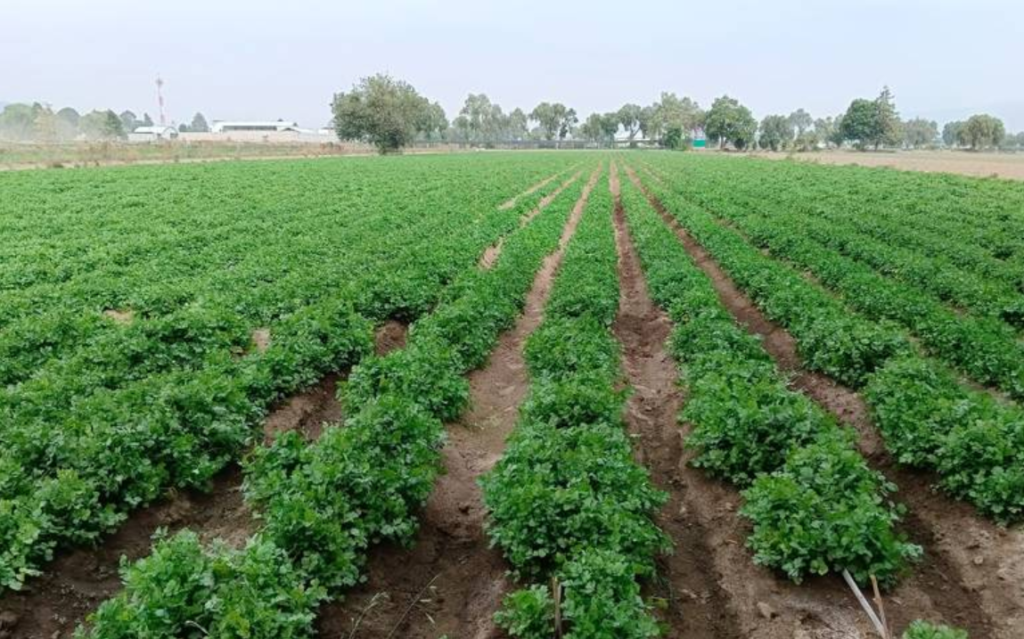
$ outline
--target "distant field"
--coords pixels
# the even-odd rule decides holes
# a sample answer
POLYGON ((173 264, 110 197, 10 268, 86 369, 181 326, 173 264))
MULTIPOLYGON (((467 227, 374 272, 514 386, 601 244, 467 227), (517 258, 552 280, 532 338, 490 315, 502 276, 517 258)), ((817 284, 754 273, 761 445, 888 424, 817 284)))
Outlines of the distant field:
MULTIPOLYGON (((799 160, 827 164, 852 164, 871 167, 883 166, 906 170, 929 172, 941 172, 984 177, 997 176, 1003 178, 1024 180, 1024 154, 992 153, 974 153, 962 151, 936 151, 874 152, 830 151, 829 152, 796 154, 793 157, 799 160)), ((781 154, 766 154, 760 157, 779 159, 790 156, 781 154)))

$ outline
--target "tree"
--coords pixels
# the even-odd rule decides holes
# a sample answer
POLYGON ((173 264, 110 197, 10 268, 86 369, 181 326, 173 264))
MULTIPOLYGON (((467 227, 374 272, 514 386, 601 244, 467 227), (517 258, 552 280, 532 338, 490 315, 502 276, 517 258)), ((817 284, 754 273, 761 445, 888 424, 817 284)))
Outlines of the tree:
POLYGON ((830 116, 823 118, 819 118, 814 121, 814 130, 817 140, 826 144, 827 146, 836 144, 835 139, 837 136, 837 120, 830 116))
POLYGON ((760 133, 759 144, 761 148, 776 151, 783 149, 793 140, 793 126, 791 118, 780 115, 768 115, 762 121, 760 127, 760 133))
POLYGON ((942 138, 943 142, 947 147, 954 148, 960 145, 961 134, 965 123, 962 121, 953 121, 945 124, 942 133, 942 138))
POLYGON ((894 98, 888 86, 884 86, 880 94, 875 100, 876 116, 876 127, 874 143, 876 149, 881 145, 897 145, 902 138, 901 131, 901 122, 895 106, 894 98))
POLYGON ((726 95, 716 99, 707 114, 705 126, 706 134, 719 141, 719 146, 724 148, 727 143, 732 143, 736 149, 744 149, 754 141, 757 129, 757 123, 750 111, 747 107, 743 106, 735 99, 726 95))
POLYGON ((188 129, 192 132, 204 133, 208 133, 210 129, 207 120, 201 112, 197 112, 194 116, 188 129))
POLYGON ((435 102, 430 104, 424 114, 425 120, 422 124, 420 132, 425 140, 430 141, 436 141, 443 140, 449 127, 449 123, 445 112, 439 103, 435 102))
POLYGON ((507 118, 499 105, 493 104, 485 94, 469 94, 459 114, 459 125, 463 139, 468 142, 493 142, 505 138, 509 127, 507 118))
POLYGON ((971 150, 978 150, 988 147, 998 147, 1005 136, 1005 128, 1003 122, 998 118, 985 114, 978 114, 970 117, 964 125, 960 132, 960 144, 971 147, 971 150))
POLYGON ((56 115, 48 105, 40 105, 39 108, 34 109, 35 116, 34 127, 34 140, 45 143, 53 143, 59 140, 60 135, 59 122, 56 115))
POLYGON ((866 99, 854 99, 843 116, 840 128, 843 140, 853 141, 861 150, 877 138, 877 109, 874 102, 866 99))
POLYGON ((154 126, 154 122, 148 113, 144 113, 142 122, 142 126, 149 127, 154 126))
POLYGON ((672 124, 666 129, 665 134, 662 140, 662 146, 669 149, 678 149, 685 148, 685 140, 682 128, 678 125, 672 124))
POLYGON ((606 139, 614 144, 615 137, 618 132, 620 124, 618 112, 612 112, 602 115, 602 128, 606 139))
POLYGON ((65 107, 56 112, 55 117, 57 133, 58 139, 65 140, 73 139, 79 133, 79 124, 81 117, 79 113, 74 109, 70 107, 65 107))
POLYGON ((571 132, 572 128, 578 121, 575 110, 571 109, 560 103, 554 103, 542 102, 534 108, 530 115, 530 119, 537 122, 545 140, 554 140, 556 136, 560 139, 564 139, 571 132))
POLYGON ((517 107, 508 115, 508 127, 510 139, 514 141, 520 141, 525 139, 529 132, 528 117, 522 109, 517 107))
POLYGON ((398 152, 413 141, 417 133, 423 131, 424 123, 429 120, 428 113, 431 104, 409 84, 384 74, 363 78, 347 93, 336 93, 331 104, 335 128, 339 139, 368 141, 382 153, 398 152))
POLYGON ((640 121, 643 114, 643 109, 638 105, 630 103, 621 107, 617 113, 618 117, 618 123, 622 125, 628 136, 631 146, 633 145, 636 135, 640 130, 640 121))
POLYGON ((638 124, 643 138, 649 141, 661 139, 661 124, 658 117, 657 108, 657 104, 641 108, 638 120, 638 124))
POLYGON ((796 133, 796 137, 802 136, 805 132, 809 130, 814 122, 810 114, 802 108, 801 108, 789 114, 788 119, 789 123, 792 129, 795 129, 796 133))
POLYGON ((662 140, 662 145, 668 148, 679 148, 684 140, 689 139, 695 130, 701 128, 704 122, 704 114, 697 103, 688 97, 679 98, 674 93, 662 92, 660 101, 654 104, 654 123, 651 128, 659 135, 662 131, 667 138, 669 131, 677 130, 682 137, 679 142, 662 140))
POLYGON ((130 132, 135 130, 139 126, 136 115, 131 110, 124 110, 119 116, 122 123, 123 130, 126 132, 130 132))
POLYGON ((929 147, 935 145, 939 135, 938 126, 936 122, 927 120, 922 118, 914 118, 903 123, 902 128, 904 146, 915 149, 929 147))
POLYGON ((126 138, 126 133, 124 124, 120 117, 111 110, 104 111, 104 120, 102 130, 104 138, 112 140, 126 138))
POLYGON ((0 114, 0 138, 23 141, 31 139, 34 133, 37 110, 35 105, 17 103, 8 104, 0 114))

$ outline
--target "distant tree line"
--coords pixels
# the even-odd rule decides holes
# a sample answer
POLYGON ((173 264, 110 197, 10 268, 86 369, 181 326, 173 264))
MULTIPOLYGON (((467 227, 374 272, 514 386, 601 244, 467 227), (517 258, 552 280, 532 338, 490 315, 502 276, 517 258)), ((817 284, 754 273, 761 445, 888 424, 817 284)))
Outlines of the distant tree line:
MULTIPOLYGON (((0 140, 24 142, 56 143, 78 140, 101 141, 114 141, 126 139, 128 134, 140 127, 155 126, 149 113, 144 113, 141 119, 132 111, 126 110, 118 114, 111 110, 95 110, 82 114, 70 106, 54 111, 52 106, 36 102, 32 104, 18 103, 6 105, 0 113, 0 140)), ((210 127, 202 113, 197 113, 189 125, 183 124, 177 128, 183 132, 208 132, 210 127)))

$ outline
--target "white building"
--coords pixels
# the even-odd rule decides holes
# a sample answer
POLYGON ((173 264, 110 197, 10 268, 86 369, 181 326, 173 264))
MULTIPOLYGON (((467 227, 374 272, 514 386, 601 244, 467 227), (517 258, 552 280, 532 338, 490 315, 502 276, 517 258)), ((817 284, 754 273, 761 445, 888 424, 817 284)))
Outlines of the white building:
POLYGON ((147 126, 139 127, 128 134, 128 141, 132 143, 150 143, 160 141, 167 141, 177 139, 178 135, 178 130, 173 126, 147 126))
POLYGON ((288 121, 215 121, 211 128, 211 133, 231 133, 235 132, 254 133, 287 132, 304 132, 296 122, 288 121))

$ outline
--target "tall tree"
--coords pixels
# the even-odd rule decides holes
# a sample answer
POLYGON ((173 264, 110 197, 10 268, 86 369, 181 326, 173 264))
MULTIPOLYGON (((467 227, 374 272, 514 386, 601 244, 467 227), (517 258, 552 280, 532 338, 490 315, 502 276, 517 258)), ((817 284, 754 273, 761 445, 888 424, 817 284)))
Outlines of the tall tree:
POLYGON ((800 108, 793 112, 787 117, 790 125, 795 131, 795 136, 800 137, 813 126, 813 119, 809 113, 802 108, 800 108))
POLYGON ((840 127, 843 139, 854 142, 857 147, 862 149, 871 144, 878 138, 877 115, 877 106, 873 101, 860 98, 852 101, 844 116, 840 127))
POLYGON ((34 134, 37 110, 36 105, 16 103, 6 105, 0 115, 0 138, 23 141, 31 139, 34 134))
POLYGON ((897 145, 901 139, 901 122, 895 106, 894 98, 888 86, 884 86, 880 94, 875 100, 876 114, 876 135, 874 143, 876 149, 881 145, 897 145))
POLYGON ((131 110, 125 110, 119 115, 124 131, 129 132, 134 131, 139 125, 136 115, 131 110))
POLYGON ((336 94, 332 102, 335 128, 339 138, 345 140, 364 140, 375 146, 382 153, 397 152, 412 142, 429 118, 425 115, 430 109, 430 102, 418 93, 412 85, 383 74, 362 78, 349 92, 336 94))
POLYGON ((969 146, 972 150, 978 150, 989 147, 998 147, 1005 136, 1005 128, 1003 122, 998 118, 985 114, 980 114, 969 117, 960 132, 960 143, 965 146, 969 146))
POLYGON ((189 127, 191 132, 206 133, 210 131, 208 123, 205 117, 201 112, 197 112, 194 116, 189 127))
POLYGON ((737 149, 744 149, 754 141, 757 129, 757 123, 749 109, 741 104, 735 99, 726 95, 716 99, 707 113, 705 127, 706 132, 711 138, 719 140, 720 148, 730 143, 737 149))
POLYGON ((525 140, 529 132, 528 117, 522 109, 517 107, 508 115, 508 126, 510 139, 514 141, 520 141, 525 140))
POLYGON ((793 125, 791 119, 781 115, 768 115, 762 121, 760 127, 760 136, 758 141, 761 148, 776 151, 786 148, 793 139, 793 125))
POLYGON ((938 126, 936 122, 927 120, 922 118, 915 118, 902 123, 903 141, 905 146, 915 149, 928 147, 936 144, 939 137, 938 126))
POLYGON ((142 126, 149 127, 154 126, 154 122, 148 113, 144 113, 142 121, 142 126))
POLYGON ((961 132, 965 123, 962 121, 952 121, 945 124, 942 131, 942 138, 943 142, 947 147, 954 148, 960 145, 961 132))
POLYGON ((676 130, 679 135, 679 141, 674 141, 670 144, 663 140, 663 145, 673 149, 680 146, 683 140, 691 138, 695 131, 703 127, 705 115, 697 103, 688 97, 679 98, 675 93, 663 92, 659 101, 655 105, 655 130, 662 132, 666 135, 671 130, 676 130))
POLYGON ((530 115, 530 119, 538 123, 544 138, 550 141, 556 138, 563 139, 571 132, 571 128, 577 120, 575 111, 560 103, 554 103, 542 102, 534 108, 530 115))
POLYGON ((633 144, 637 133, 640 132, 640 121, 643 114, 643 108, 633 103, 629 103, 622 106, 617 113, 619 122, 627 134, 631 145, 633 144))
POLYGON ((126 133, 123 121, 118 115, 111 110, 104 111, 104 120, 102 130, 104 138, 112 140, 122 139, 126 137, 126 133))

